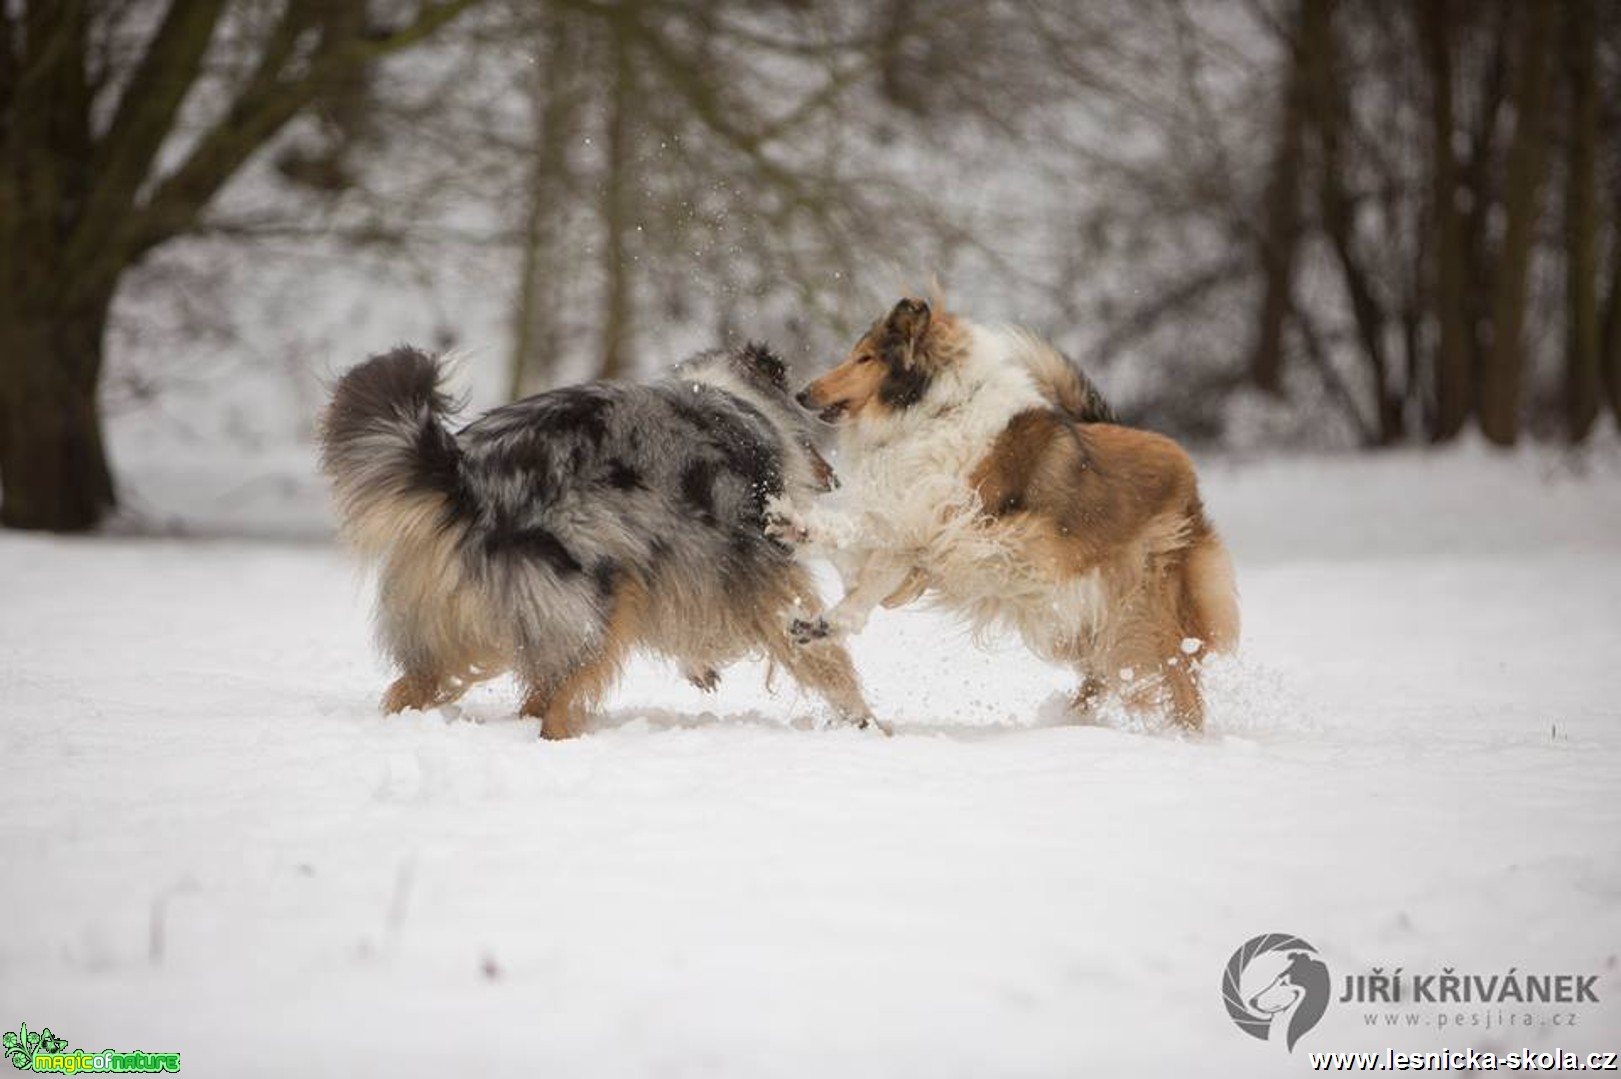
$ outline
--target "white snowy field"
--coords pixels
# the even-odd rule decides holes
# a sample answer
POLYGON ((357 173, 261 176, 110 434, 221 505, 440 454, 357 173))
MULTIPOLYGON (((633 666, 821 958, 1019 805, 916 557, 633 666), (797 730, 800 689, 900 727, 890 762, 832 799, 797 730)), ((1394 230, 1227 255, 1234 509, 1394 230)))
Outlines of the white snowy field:
POLYGON ((1253 1076, 1306 1074, 1310 1050, 1621 1049, 1621 465, 1612 449, 1578 468, 1545 453, 1502 459, 1473 448, 1445 455, 1206 465, 1207 500, 1235 555, 1245 604, 1245 654, 1212 676, 1212 730, 1202 738, 1064 724, 1057 702, 1070 680, 1013 649, 985 655, 937 615, 881 613, 855 647, 871 698, 895 737, 824 728, 819 706, 741 666, 708 698, 656 663, 638 663, 586 737, 542 744, 505 685, 479 690, 457 714, 377 715, 385 675, 370 648, 366 597, 345 557, 328 543, 214 539, 0 537, 0 1028, 49 1026, 76 1048, 180 1052, 185 1074, 682 1076, 1253 1076), (1297 934, 1315 945, 1332 973, 1334 1001, 1294 1052, 1241 1034, 1221 1005, 1222 968, 1242 941, 1267 931, 1297 934), (1400 1027, 1367 1026, 1369 1007, 1338 1002, 1345 976, 1401 967, 1409 973, 1598 975, 1596 1006, 1405 1005, 1400 1027))

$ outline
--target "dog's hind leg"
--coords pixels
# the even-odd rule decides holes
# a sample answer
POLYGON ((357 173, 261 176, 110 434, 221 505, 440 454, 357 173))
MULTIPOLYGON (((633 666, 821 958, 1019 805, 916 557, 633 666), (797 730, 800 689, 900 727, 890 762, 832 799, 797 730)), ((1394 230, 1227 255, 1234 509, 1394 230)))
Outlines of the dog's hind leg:
POLYGON ((381 707, 386 715, 410 709, 424 710, 455 700, 465 688, 451 673, 460 665, 457 661, 442 654, 444 649, 419 626, 387 626, 388 647, 402 673, 385 691, 381 707))
POLYGON ((382 709, 385 714, 394 714, 408 709, 425 710, 445 701, 438 675, 418 673, 405 673, 398 678, 386 689, 382 702, 382 709))
POLYGON ((1194 660, 1188 656, 1184 655, 1170 658, 1162 669, 1167 703, 1171 717, 1177 724, 1190 731, 1202 731, 1204 724, 1204 706, 1203 697, 1197 682, 1194 660))
POLYGON ((435 548, 430 557, 417 549, 396 554, 389 564, 386 585, 380 593, 377 614, 379 638, 401 673, 384 694, 383 710, 391 714, 407 709, 425 709, 457 701, 473 683, 500 673, 503 667, 487 630, 492 620, 481 594, 467 585, 447 585, 444 579, 451 575, 450 556, 435 548))
POLYGON ((1123 701, 1134 712, 1164 711, 1177 726, 1196 731, 1203 728, 1204 708, 1196 678, 1194 657, 1184 653, 1181 626, 1177 616, 1181 580, 1174 575, 1150 572, 1142 590, 1129 600, 1108 658, 1107 675, 1113 679, 1123 701))
POLYGON ((1071 703, 1071 709, 1084 718, 1089 717, 1108 687, 1105 681, 1083 668, 1081 672, 1082 682, 1071 703))
POLYGON ((527 690, 520 714, 541 719, 541 739, 560 740, 575 736, 580 714, 596 706, 616 680, 629 649, 635 643, 646 606, 646 595, 640 585, 628 582, 619 587, 607 620, 586 646, 560 671, 547 671, 531 666, 525 677, 527 690))
POLYGON ((1090 633, 1077 635, 1069 658, 1083 679, 1074 706, 1083 717, 1102 695, 1114 695, 1132 714, 1160 714, 1182 727, 1196 731, 1203 725, 1203 706, 1194 677, 1193 658, 1183 653, 1179 609, 1181 585, 1180 567, 1159 555, 1142 564, 1116 567, 1111 579, 1114 583, 1103 598, 1103 616, 1090 633))
POLYGON ((422 710, 452 703, 461 698, 471 686, 494 677, 503 672, 501 665, 481 665, 459 654, 455 659, 417 656, 402 664, 406 671, 390 685, 384 696, 383 709, 387 715, 408 709, 422 710))
POLYGON ((558 677, 530 679, 520 715, 537 718, 541 720, 540 738, 548 740, 564 740, 578 734, 578 714, 595 705, 617 676, 624 651, 616 648, 606 638, 600 646, 594 647, 558 677))

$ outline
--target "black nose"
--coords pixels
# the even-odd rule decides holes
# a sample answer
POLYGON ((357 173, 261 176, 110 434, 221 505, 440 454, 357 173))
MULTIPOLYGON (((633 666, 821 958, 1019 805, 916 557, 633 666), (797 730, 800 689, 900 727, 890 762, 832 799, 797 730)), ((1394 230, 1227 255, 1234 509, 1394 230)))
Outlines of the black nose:
POLYGON ((801 406, 808 409, 812 407, 810 392, 808 388, 799 392, 795 397, 796 402, 801 406))

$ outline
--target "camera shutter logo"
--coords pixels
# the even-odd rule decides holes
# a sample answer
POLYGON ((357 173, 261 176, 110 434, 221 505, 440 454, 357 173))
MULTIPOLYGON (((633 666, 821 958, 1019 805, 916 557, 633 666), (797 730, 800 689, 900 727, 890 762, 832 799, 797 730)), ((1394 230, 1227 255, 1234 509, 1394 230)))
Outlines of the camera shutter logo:
POLYGON ((1313 946, 1297 936, 1270 932, 1250 939, 1234 952, 1226 966, 1222 981, 1222 997, 1228 1013, 1240 1030, 1260 1040, 1271 1040, 1275 1030, 1281 1029, 1288 1050, 1292 1052, 1297 1041, 1317 1024, 1327 1008, 1330 995, 1330 974, 1313 946), (1245 995, 1245 975, 1253 965, 1267 973, 1276 971, 1264 987, 1245 995))

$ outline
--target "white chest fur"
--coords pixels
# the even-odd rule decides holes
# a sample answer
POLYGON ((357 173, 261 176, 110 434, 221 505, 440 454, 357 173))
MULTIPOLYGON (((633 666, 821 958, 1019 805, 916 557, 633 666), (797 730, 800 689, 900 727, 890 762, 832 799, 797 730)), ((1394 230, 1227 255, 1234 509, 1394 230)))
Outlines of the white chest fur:
POLYGON ((847 509, 859 515, 868 543, 895 549, 934 549, 954 523, 966 524, 979 510, 968 481, 1009 421, 1020 412, 1047 405, 1026 370, 1014 355, 1015 339, 998 329, 972 326, 970 347, 962 360, 935 376, 921 402, 897 413, 856 419, 841 432, 839 469, 848 494, 847 509))

